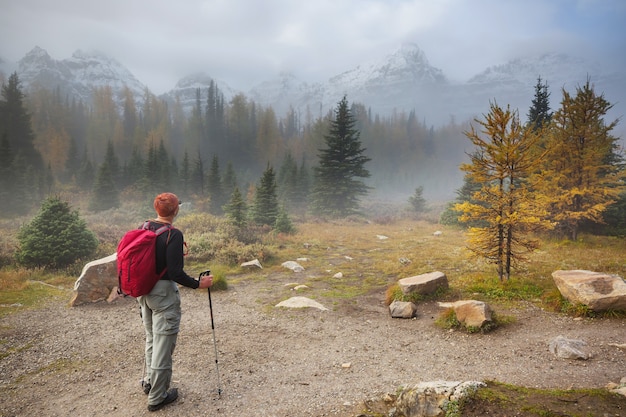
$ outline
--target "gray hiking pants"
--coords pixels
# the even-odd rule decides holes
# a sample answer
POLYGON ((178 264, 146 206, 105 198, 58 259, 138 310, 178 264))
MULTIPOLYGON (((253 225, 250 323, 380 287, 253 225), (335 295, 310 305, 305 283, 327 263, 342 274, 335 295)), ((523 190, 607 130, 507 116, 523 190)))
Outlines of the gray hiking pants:
POLYGON ((172 374, 172 355, 175 348, 181 317, 180 297, 177 285, 174 281, 166 280, 160 280, 148 295, 138 297, 138 301, 141 308, 146 337, 145 350, 145 358, 147 374, 144 381, 151 384, 151 388, 148 398, 148 405, 155 405, 161 403, 166 396, 170 385, 172 374))

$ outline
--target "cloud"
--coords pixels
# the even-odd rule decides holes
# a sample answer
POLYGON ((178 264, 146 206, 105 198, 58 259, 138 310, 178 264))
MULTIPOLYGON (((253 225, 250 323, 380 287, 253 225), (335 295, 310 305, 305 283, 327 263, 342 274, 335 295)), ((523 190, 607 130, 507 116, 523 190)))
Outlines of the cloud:
POLYGON ((569 0, 510 2, 497 0, 321 0, 314 2, 295 2, 291 0, 185 0, 178 2, 155 0, 88 2, 81 0, 22 0, 5 3, 0 19, 0 56, 16 61, 38 44, 57 59, 67 58, 77 49, 100 51, 118 60, 157 93, 171 89, 179 78, 194 72, 203 71, 236 87, 246 89, 283 71, 290 71, 309 81, 319 81, 391 52, 405 42, 414 42, 424 50, 432 65, 439 67, 452 78, 466 79, 492 65, 500 64, 520 55, 555 51, 584 54, 622 65, 625 42, 623 23, 626 19, 626 3, 621 0, 569 0))

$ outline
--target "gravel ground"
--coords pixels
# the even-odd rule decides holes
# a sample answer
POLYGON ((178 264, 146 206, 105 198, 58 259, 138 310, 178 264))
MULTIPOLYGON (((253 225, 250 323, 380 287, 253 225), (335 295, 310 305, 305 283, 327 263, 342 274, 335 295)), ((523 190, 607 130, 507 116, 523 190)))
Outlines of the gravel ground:
POLYGON ((182 288, 183 320, 174 358, 173 387, 179 387, 179 401, 154 414, 149 412, 139 383, 142 372, 143 331, 135 300, 128 299, 109 304, 104 302, 72 308, 67 307, 67 300, 57 300, 39 308, 4 317, 0 329, 0 416, 139 416, 161 414, 171 416, 357 416, 364 401, 395 392, 400 385, 433 380, 494 380, 533 388, 603 387, 626 376, 626 352, 612 345, 626 343, 626 321, 622 319, 576 319, 546 312, 532 305, 512 310, 492 305, 498 314, 516 316, 516 321, 489 334, 468 334, 440 329, 433 324, 440 309, 432 302, 420 304, 416 320, 391 319, 383 302, 384 290, 352 300, 315 298, 330 310, 273 308, 276 303, 295 294, 284 286, 298 278, 291 273, 275 274, 260 282, 253 275, 241 277, 226 291, 212 293, 218 362, 215 355, 207 293, 182 288), (586 341, 592 358, 584 362, 555 359, 548 350, 548 342, 558 335, 586 341))

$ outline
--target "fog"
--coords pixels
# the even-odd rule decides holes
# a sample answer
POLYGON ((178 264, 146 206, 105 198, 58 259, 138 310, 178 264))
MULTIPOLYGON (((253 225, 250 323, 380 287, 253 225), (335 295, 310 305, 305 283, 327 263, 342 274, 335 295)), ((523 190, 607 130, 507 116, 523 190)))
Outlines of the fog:
POLYGON ((303 80, 318 82, 354 67, 374 56, 381 56, 405 42, 414 42, 424 50, 432 65, 441 69, 452 79, 465 80, 488 67, 522 55, 555 51, 580 54, 618 68, 624 67, 626 3, 621 0, 544 1, 504 2, 497 0, 452 0, 435 2, 428 0, 325 0, 304 3, 285 0, 258 1, 254 0, 188 0, 181 2, 142 0, 135 1, 113 0, 105 2, 27 0, 4 1, 0 17, 0 58, 16 62, 35 46, 40 46, 56 59, 67 59, 75 50, 98 51, 123 63, 156 94, 168 91, 181 78, 193 72, 202 71, 243 91, 283 71, 291 71, 303 80))

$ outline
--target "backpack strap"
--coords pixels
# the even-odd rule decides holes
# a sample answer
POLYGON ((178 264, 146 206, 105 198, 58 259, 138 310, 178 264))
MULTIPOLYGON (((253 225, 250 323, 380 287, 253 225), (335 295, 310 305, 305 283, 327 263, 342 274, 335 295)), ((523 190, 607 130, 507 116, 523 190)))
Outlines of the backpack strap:
MULTIPOLYGON (((170 239, 170 233, 173 228, 171 224, 164 224, 164 225, 160 227, 156 230, 154 232, 157 236, 157 237, 167 231, 168 235, 166 241, 166 248, 168 244, 170 239)), ((159 274, 159 279, 163 277, 166 274, 167 270, 167 264, 166 264, 162 271, 159 274)), ((150 224, 150 220, 146 220, 142 226, 143 229, 149 229, 150 224)))

